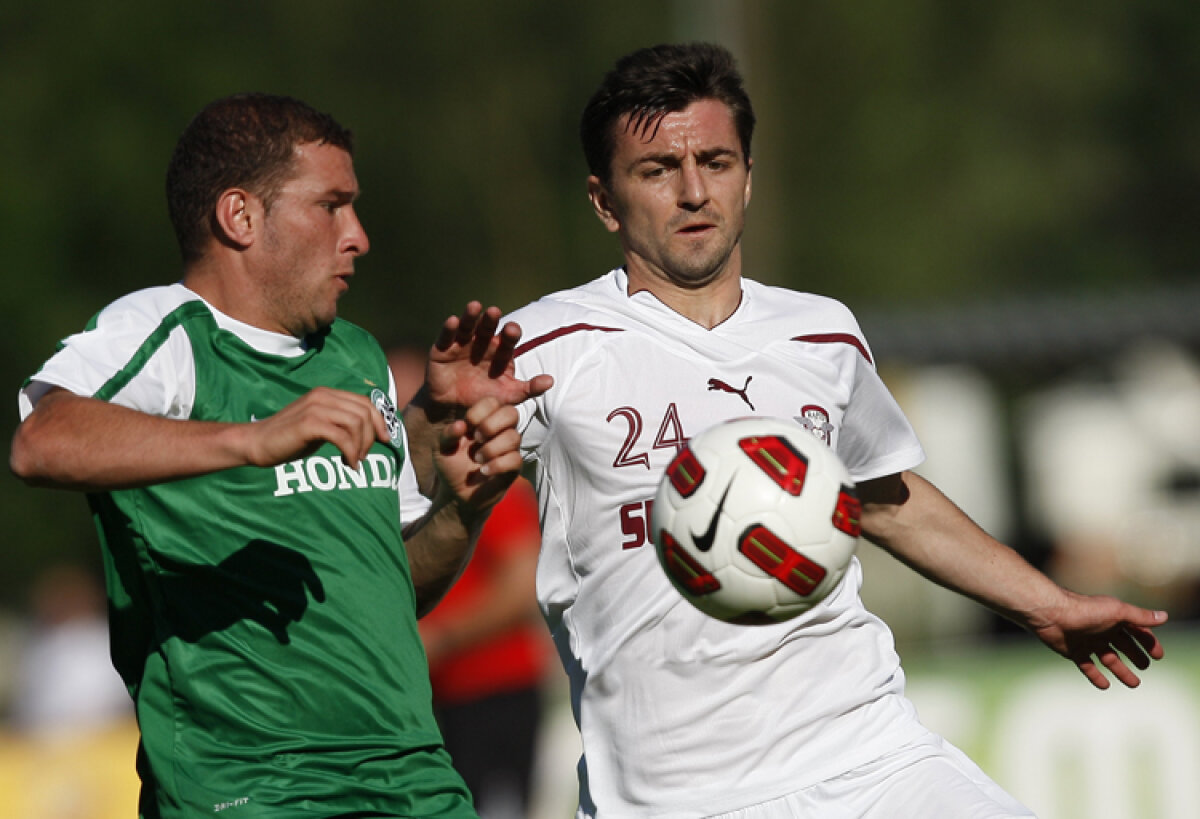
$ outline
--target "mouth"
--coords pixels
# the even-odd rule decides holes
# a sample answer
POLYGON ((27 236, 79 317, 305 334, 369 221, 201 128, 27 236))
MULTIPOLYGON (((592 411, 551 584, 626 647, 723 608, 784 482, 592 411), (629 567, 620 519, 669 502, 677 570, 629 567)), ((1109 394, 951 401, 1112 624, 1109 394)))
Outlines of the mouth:
POLYGON ((698 223, 686 224, 677 229, 677 233, 687 236, 692 236, 701 235, 716 229, 716 224, 704 222, 698 223))

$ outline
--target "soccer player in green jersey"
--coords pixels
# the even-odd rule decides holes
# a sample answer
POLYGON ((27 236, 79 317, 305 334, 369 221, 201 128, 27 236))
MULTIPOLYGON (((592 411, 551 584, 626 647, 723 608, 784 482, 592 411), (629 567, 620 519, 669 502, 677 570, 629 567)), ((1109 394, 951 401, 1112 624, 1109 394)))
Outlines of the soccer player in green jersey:
POLYGON ((353 206, 358 193, 350 133, 330 118, 291 98, 249 93, 219 100, 202 110, 181 136, 168 170, 168 202, 185 264, 182 281, 125 295, 98 313, 83 332, 69 337, 20 391, 22 422, 12 442, 11 469, 29 484, 84 490, 98 526, 106 569, 114 662, 135 701, 142 737, 137 759, 143 817, 322 817, 335 816, 474 817, 469 794, 451 766, 432 715, 426 662, 415 625, 461 572, 483 519, 520 468, 514 403, 545 391, 551 379, 516 380, 510 361, 520 330, 474 302, 445 322, 432 349, 425 387, 400 418, 384 353, 369 334, 337 316, 336 306, 369 242, 353 206))

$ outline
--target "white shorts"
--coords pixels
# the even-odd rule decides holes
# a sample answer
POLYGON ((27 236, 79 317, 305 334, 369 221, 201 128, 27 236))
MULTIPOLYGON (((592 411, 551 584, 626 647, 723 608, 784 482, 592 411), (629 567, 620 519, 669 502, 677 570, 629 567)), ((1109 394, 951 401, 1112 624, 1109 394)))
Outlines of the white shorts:
POLYGON ((1007 819, 1036 817, 1033 813, 1003 790, 960 750, 940 737, 932 734, 929 739, 913 744, 844 774, 782 797, 716 816, 711 819, 1007 819))

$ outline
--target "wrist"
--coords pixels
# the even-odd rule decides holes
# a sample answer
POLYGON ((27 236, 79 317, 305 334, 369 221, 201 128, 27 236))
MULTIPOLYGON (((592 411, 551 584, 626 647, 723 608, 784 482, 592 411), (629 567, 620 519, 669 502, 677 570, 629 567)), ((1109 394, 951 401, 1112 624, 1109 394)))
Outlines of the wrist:
POLYGON ((447 404, 434 400, 430 393, 428 384, 423 384, 410 401, 409 406, 414 408, 421 412, 428 423, 435 424, 444 424, 465 417, 465 408, 452 404, 447 404))
POLYGON ((268 453, 255 436, 251 423, 231 423, 221 425, 217 430, 213 452, 224 453, 223 457, 228 459, 231 465, 240 466, 256 466, 263 467, 274 466, 268 453))
POLYGON ((477 533, 488 517, 494 503, 488 503, 481 505, 477 497, 464 498, 457 496, 450 488, 443 489, 444 495, 443 505, 449 513, 454 515, 469 533, 477 533))

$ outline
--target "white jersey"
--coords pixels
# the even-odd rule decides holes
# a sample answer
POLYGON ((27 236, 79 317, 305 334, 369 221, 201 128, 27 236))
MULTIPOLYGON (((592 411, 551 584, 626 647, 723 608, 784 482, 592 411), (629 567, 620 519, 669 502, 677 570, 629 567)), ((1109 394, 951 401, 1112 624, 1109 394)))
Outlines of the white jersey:
POLYGON ((728 625, 699 613, 670 586, 648 539, 649 506, 664 468, 689 438, 719 421, 751 415, 795 418, 836 449, 857 482, 912 468, 923 460, 922 447, 877 373, 853 314, 837 301, 743 280, 741 304, 730 318, 710 331, 674 312, 646 291, 628 295, 626 274, 619 269, 583 286, 548 296, 510 315, 524 330, 516 361, 518 378, 549 372, 556 386, 520 407, 525 457, 535 463, 544 541, 537 574, 538 598, 566 667, 585 753, 580 766, 580 817, 701 817, 745 807, 835 776, 927 734, 903 693, 904 679, 890 630, 859 599, 861 568, 856 559, 841 583, 822 604, 789 623, 755 627, 728 625))

